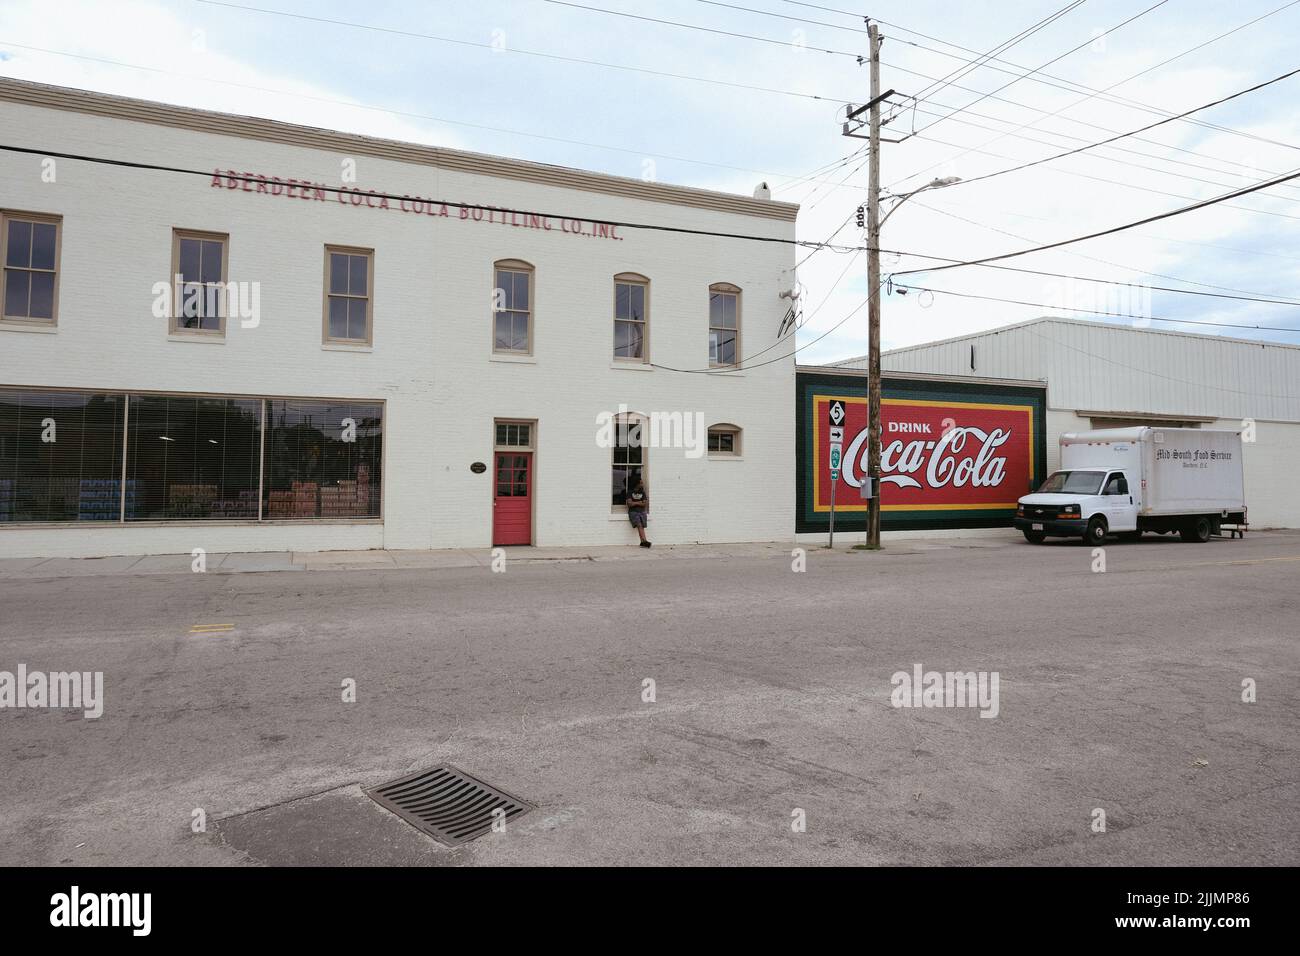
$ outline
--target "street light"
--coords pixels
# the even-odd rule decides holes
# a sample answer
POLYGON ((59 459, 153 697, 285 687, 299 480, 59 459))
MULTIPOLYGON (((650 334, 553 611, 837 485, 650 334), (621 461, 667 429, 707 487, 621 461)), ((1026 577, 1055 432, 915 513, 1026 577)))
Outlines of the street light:
MULTIPOLYGON (((878 217, 879 198, 878 164, 873 163, 868 224, 869 326, 868 383, 868 458, 867 477, 872 494, 868 501, 866 548, 874 550, 880 549, 880 485, 881 432, 880 413, 880 306, 879 302, 880 278, 880 230, 886 220, 908 199, 921 192, 953 185, 961 181, 960 177, 936 178, 926 185, 899 196, 887 197, 895 200, 893 207, 882 217, 878 217)), ((873 111, 872 150, 878 149, 878 117, 873 111)), ((873 56, 873 94, 878 83, 878 63, 873 56)))
POLYGON ((884 198, 896 200, 895 204, 881 219, 877 227, 878 230, 884 223, 905 201, 913 196, 925 191, 950 186, 962 182, 961 177, 951 176, 950 177, 938 178, 923 186, 899 196, 890 196, 884 198))

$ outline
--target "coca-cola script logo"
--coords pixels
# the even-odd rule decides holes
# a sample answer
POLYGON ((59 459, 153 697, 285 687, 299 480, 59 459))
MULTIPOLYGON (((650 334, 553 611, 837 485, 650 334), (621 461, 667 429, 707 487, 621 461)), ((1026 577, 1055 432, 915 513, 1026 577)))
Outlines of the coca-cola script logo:
MULTIPOLYGON (((1018 497, 1028 491, 1033 478, 1033 405, 956 403, 886 398, 882 403, 881 469, 882 506, 885 510, 972 509, 1014 508, 1018 497)), ((861 486, 867 470, 868 442, 865 399, 815 395, 814 414, 816 510, 829 510, 830 490, 827 441, 824 423, 829 401, 837 397, 845 402, 848 415, 845 425, 846 448, 840 482, 855 490, 861 486)), ((842 487, 836 508, 860 509, 864 507, 858 495, 846 496, 842 487)))
MULTIPOLYGON (((881 482, 907 488, 921 488, 923 483, 911 475, 921 472, 929 488, 940 488, 950 483, 959 488, 969 483, 977 487, 1001 485, 1005 477, 1006 457, 995 457, 997 450, 1010 439, 1011 433, 1000 428, 987 432, 977 427, 947 426, 938 441, 917 439, 905 442, 901 437, 881 446, 881 482)), ((846 483, 853 487, 859 486, 867 468, 867 432, 864 428, 849 446, 844 473, 846 483)))

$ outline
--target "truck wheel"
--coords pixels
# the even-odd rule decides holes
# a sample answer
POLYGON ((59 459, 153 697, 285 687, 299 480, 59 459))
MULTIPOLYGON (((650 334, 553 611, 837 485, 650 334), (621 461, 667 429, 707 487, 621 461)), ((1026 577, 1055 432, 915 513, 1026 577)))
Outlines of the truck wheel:
POLYGON ((1084 540, 1085 544, 1096 546, 1103 544, 1106 538, 1108 529, 1106 521, 1104 517, 1098 515, 1091 518, 1087 524, 1084 536, 1084 540))
POLYGON ((1030 544, 1042 544, 1047 536, 1042 532, 1037 532, 1030 530, 1023 530, 1024 537, 1030 544))
POLYGON ((1184 542, 1205 543, 1210 539, 1212 529, 1210 520, 1205 517, 1195 518, 1192 523, 1180 529, 1180 537, 1184 542))

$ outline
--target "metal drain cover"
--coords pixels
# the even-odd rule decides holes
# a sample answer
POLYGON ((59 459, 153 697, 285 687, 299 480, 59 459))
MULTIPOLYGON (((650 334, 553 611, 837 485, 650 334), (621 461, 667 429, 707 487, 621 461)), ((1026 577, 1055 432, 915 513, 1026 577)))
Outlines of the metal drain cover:
POLYGON ((444 766, 414 773, 372 788, 363 788, 364 792, 378 803, 418 829, 451 847, 462 844, 490 832, 498 819, 506 821, 535 808, 532 804, 497 789, 454 767, 444 766))

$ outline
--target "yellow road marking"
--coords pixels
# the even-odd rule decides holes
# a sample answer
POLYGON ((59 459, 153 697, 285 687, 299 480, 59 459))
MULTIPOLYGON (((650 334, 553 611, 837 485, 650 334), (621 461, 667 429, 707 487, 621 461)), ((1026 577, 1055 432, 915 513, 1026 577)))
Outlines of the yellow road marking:
POLYGON ((1289 562, 1300 561, 1300 555, 1267 558, 1241 559, 1224 561, 1202 562, 1128 569, 1125 570, 1136 571, 1177 570, 1182 568, 1218 566, 1251 565, 1272 562, 1289 562))
POLYGON ((226 631, 233 629, 235 625, 231 624, 199 624, 191 626, 190 633, 212 633, 226 631))

